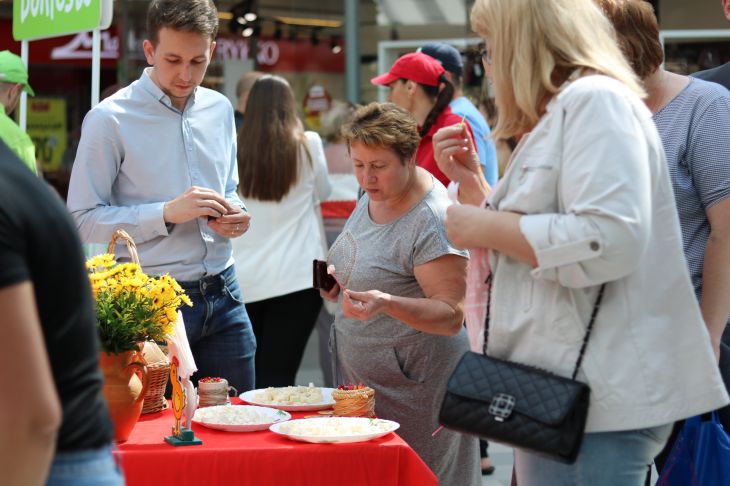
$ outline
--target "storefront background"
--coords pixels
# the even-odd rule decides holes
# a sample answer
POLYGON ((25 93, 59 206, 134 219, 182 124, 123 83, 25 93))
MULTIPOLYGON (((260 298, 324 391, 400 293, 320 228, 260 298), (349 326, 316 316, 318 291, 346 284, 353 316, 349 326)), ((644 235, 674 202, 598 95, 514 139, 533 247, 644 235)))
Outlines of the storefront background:
MULTIPOLYGON (((235 85, 241 74, 252 69, 279 74, 291 83, 301 111, 300 115, 316 130, 316 111, 326 105, 326 100, 344 100, 346 91, 344 30, 345 0, 255 0, 247 3, 258 13, 255 41, 241 35, 241 25, 236 25, 234 16, 247 2, 233 1, 215 1, 221 16, 217 51, 205 80, 205 85, 224 93, 235 107, 235 85)), ((73 158, 82 120, 90 106, 90 34, 30 42, 30 82, 39 98, 49 103, 37 105, 54 109, 54 124, 37 120, 34 136, 41 154, 50 155, 49 146, 54 146, 52 158, 43 161, 47 176, 64 192, 64 181, 73 158), (59 109, 65 110, 65 127, 60 121, 59 109), (41 133, 52 125, 54 134, 41 133), (65 147, 61 156, 57 155, 61 147, 65 147), (66 131, 65 141, 60 133, 66 131)), ((422 41, 444 39, 473 39, 467 16, 474 0, 360 0, 358 4, 360 55, 360 103, 378 99, 377 89, 368 82, 377 72, 378 43, 385 41, 422 41)), ((660 27, 664 31, 727 31, 727 36, 686 39, 666 38, 667 68, 678 72, 689 73, 730 61, 730 22, 725 21, 720 0, 657 0, 652 3, 659 8, 660 27)), ((113 26, 102 34, 101 90, 109 93, 136 79, 146 65, 141 46, 145 33, 144 22, 148 0, 116 0, 113 26)), ((0 50, 8 49, 19 54, 21 45, 12 40, 12 0, 0 0, 0 50)), ((484 93, 481 71, 473 49, 467 50, 467 93, 476 98, 484 93)))

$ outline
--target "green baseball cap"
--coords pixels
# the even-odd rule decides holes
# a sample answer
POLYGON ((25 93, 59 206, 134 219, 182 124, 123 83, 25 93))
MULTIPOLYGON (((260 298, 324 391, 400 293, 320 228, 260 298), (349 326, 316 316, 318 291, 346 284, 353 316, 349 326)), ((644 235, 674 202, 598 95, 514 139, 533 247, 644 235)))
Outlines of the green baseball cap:
POLYGON ((11 83, 18 83, 23 85, 25 90, 29 95, 34 96, 34 92, 28 83, 28 72, 21 58, 8 50, 0 51, 0 82, 11 83))

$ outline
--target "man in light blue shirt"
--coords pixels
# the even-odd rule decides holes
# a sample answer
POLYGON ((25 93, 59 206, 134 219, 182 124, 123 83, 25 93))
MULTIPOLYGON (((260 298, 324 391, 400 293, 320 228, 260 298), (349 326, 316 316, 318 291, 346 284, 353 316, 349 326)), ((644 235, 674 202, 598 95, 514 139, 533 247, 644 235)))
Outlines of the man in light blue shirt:
POLYGON ((460 116, 465 116, 474 134, 474 140, 479 158, 486 180, 493 187, 498 181, 498 162, 496 148, 490 137, 490 129, 483 116, 470 100, 462 92, 463 61, 460 52, 451 45, 440 42, 431 42, 422 46, 419 51, 432 57, 440 62, 446 71, 454 88, 454 94, 450 106, 452 112, 460 116))
POLYGON ((149 65, 140 79, 103 101, 86 115, 70 182, 68 205, 85 243, 108 242, 116 228, 124 228, 136 241, 142 267, 149 274, 168 273, 177 279, 192 299, 193 308, 182 307, 188 339, 199 371, 195 377, 216 376, 227 378, 231 385, 242 391, 254 388, 254 368, 255 340, 235 275, 230 238, 239 237, 248 229, 250 218, 236 192, 238 183, 235 131, 232 106, 222 94, 199 86, 213 54, 218 24, 217 10, 210 0, 152 0, 147 16, 148 38, 142 46, 149 65))

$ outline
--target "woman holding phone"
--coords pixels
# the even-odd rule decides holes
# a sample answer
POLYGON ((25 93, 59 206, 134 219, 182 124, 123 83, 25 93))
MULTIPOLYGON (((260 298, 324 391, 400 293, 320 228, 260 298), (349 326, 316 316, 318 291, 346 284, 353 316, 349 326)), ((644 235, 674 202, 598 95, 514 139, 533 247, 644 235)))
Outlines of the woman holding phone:
POLYGON ((416 165, 416 153, 419 143, 416 120, 397 105, 373 103, 358 110, 343 132, 359 184, 365 192, 328 254, 328 263, 333 265, 339 284, 322 296, 339 302, 330 341, 336 370, 344 382, 362 383, 375 389, 375 412, 378 417, 394 420, 401 425, 398 433, 410 444, 437 476, 441 485, 481 485, 477 439, 448 430, 432 435, 439 427, 438 411, 449 374, 469 345, 463 326, 463 307, 467 253, 454 247, 446 237, 443 221, 449 201, 444 187, 426 170, 416 165))

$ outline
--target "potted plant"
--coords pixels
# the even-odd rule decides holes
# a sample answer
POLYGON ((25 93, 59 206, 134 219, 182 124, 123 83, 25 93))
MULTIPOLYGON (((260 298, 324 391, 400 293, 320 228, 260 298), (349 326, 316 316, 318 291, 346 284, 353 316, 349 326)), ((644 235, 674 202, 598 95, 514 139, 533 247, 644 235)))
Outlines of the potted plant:
POLYGON ((113 240, 108 253, 89 258, 86 263, 95 301, 97 326, 101 344, 100 366, 104 376, 103 392, 108 404, 112 420, 115 426, 115 439, 120 443, 127 439, 140 415, 147 383, 147 371, 140 347, 146 340, 165 341, 166 335, 172 333, 178 315, 177 310, 182 304, 193 305, 175 279, 168 275, 153 277, 146 275, 141 269, 134 244, 125 232, 121 237, 125 238, 132 257, 133 263, 118 263, 113 253, 113 240))

